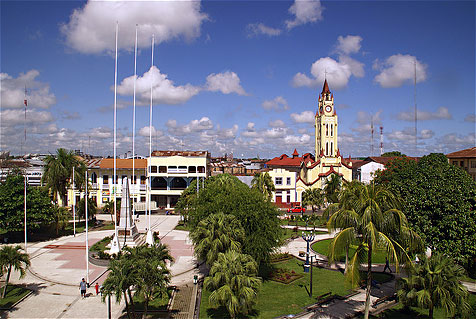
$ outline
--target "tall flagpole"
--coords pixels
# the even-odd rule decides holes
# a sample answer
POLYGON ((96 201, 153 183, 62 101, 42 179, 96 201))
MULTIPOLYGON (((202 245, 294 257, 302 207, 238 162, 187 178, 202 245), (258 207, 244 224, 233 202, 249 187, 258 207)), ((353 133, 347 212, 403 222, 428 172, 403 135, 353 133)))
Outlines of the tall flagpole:
POLYGON ((24 183, 24 229, 25 253, 27 253, 27 177, 26 172, 25 170, 24 183))
POLYGON ((88 191, 87 187, 88 183, 88 179, 87 170, 85 172, 85 219, 86 217, 85 228, 86 234, 85 245, 86 255, 85 253, 86 265, 86 282, 89 283, 89 263, 88 254, 89 250, 88 239, 88 191))
POLYGON ((120 251, 118 235, 117 224, 117 207, 116 202, 117 182, 116 173, 117 175, 116 168, 117 170, 116 163, 116 130, 117 108, 117 64, 118 48, 117 50, 118 44, 118 22, 116 22, 115 43, 115 67, 114 90, 114 140, 113 144, 114 150, 114 156, 113 163, 114 161, 113 184, 113 190, 114 196, 113 194, 114 216, 114 220, 115 228, 114 226, 115 233, 111 245, 110 254, 116 254, 120 251))
POLYGON ((135 216, 135 205, 134 205, 137 200, 136 196, 137 180, 135 174, 135 126, 136 104, 136 89, 137 59, 137 31, 138 25, 136 24, 135 36, 134 67, 134 77, 133 104, 133 123, 132 127, 133 127, 132 131, 133 129, 132 151, 133 159, 132 164, 133 162, 132 180, 134 181, 133 186, 133 206, 132 213, 133 211, 133 216, 135 216))
POLYGON ((75 185, 74 178, 75 172, 75 168, 73 165, 72 187, 73 193, 73 233, 75 238, 76 231, 76 227, 75 210, 75 198, 76 200, 75 191, 75 185))
MULTIPOLYGON (((148 198, 149 196, 148 209, 148 229, 146 237, 146 243, 152 245, 153 243, 153 239, 150 227, 151 227, 150 218, 151 220, 151 173, 149 168, 149 174, 148 185, 149 193, 148 198)), ((153 80, 151 80, 150 93, 150 109, 149 134, 150 132, 149 141, 149 162, 151 161, 152 145, 152 113, 153 107, 152 109, 153 103, 153 80)), ((152 35, 152 39, 151 70, 151 72, 154 65, 154 42, 156 36, 152 35)))

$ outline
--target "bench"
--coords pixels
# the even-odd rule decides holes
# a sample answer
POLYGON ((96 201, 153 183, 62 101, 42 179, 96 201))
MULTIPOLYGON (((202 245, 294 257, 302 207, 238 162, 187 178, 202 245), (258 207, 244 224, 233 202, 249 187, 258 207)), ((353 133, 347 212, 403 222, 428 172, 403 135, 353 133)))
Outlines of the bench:
POLYGON ((377 308, 378 305, 387 301, 389 301, 395 299, 395 295, 391 295, 389 296, 385 296, 377 299, 372 305, 373 308, 377 308))

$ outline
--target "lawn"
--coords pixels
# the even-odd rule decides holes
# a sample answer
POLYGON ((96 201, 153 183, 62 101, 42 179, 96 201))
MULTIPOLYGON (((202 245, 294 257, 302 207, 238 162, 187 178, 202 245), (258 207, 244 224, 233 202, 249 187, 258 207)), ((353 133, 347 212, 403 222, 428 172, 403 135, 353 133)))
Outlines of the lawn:
MULTIPOLYGON (((306 227, 306 222, 304 221, 299 221, 293 220, 293 221, 285 219, 282 219, 281 221, 281 225, 291 226, 295 226, 306 227)), ((326 222, 321 220, 322 219, 317 219, 314 223, 311 219, 308 223, 307 226, 310 228, 314 227, 313 226, 321 228, 327 228, 327 224, 326 222)))
POLYGON ((100 251, 104 252, 106 250, 106 246, 109 244, 113 237, 114 236, 108 236, 104 238, 97 242, 93 245, 90 247, 90 251, 100 252, 100 251))
MULTIPOLYGON (((157 294, 155 295, 153 300, 149 301, 148 307, 148 311, 167 310, 167 306, 172 292, 173 287, 168 289, 168 293, 166 296, 162 296, 162 297, 157 294)), ((138 295, 139 294, 135 294, 133 298, 134 302, 135 309, 141 311, 145 310, 144 309, 145 305, 143 297, 138 295)))
MULTIPOLYGON (((325 239, 327 240, 318 241, 312 245, 312 249, 318 253, 327 256, 328 250, 329 245, 332 239, 325 239)), ((385 262, 386 252, 382 249, 378 249, 373 251, 372 256, 372 263, 377 263, 384 264, 385 262)), ((353 255, 357 246, 354 246, 349 249, 349 256, 353 255)), ((343 263, 345 260, 345 255, 342 255, 338 260, 342 261, 343 263)))
MULTIPOLYGON (((342 296, 350 293, 349 287, 345 283, 343 274, 338 271, 334 271, 321 268, 313 268, 313 298, 308 297, 308 293, 310 274, 303 272, 303 262, 294 258, 289 260, 273 264, 274 267, 289 269, 305 276, 288 284, 284 284, 269 280, 265 280, 261 286, 253 313, 247 316, 251 318, 272 318, 280 315, 300 313, 304 307, 315 302, 317 296, 330 292, 342 296)), ((209 292, 203 289, 200 310, 200 318, 229 318, 228 314, 224 308, 215 309, 209 308, 208 303, 209 292)))
MULTIPOLYGON (((12 285, 8 285, 7 290, 7 292, 5 298, 0 298, 0 309, 8 309, 22 298, 27 295, 30 291, 31 290, 18 286, 12 285)), ((0 291, 3 293, 3 286, 0 291)))

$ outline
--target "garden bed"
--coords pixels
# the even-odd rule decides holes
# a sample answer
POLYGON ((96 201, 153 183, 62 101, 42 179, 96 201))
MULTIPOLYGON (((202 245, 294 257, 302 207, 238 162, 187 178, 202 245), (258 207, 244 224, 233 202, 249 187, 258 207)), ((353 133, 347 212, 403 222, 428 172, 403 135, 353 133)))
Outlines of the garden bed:
MULTIPOLYGON (((7 290, 5 298, 0 298, 0 310, 7 310, 14 306, 17 303, 27 296, 31 291, 31 290, 23 287, 10 284, 9 284, 7 288, 7 290)), ((4 286, 2 286, 0 291, 3 293, 4 286)))
POLYGON ((295 270, 284 269, 282 268, 278 268, 274 270, 269 274, 269 279, 278 282, 285 284, 288 284, 304 276, 301 274, 296 273, 295 270))

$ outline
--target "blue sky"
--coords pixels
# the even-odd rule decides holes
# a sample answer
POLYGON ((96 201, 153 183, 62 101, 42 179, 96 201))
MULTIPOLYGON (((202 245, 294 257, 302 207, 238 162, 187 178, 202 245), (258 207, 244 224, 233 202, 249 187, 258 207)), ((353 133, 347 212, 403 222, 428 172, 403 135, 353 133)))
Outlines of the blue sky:
POLYGON ((53 152, 59 147, 82 150, 97 155, 111 155, 113 151, 114 22, 119 21, 118 100, 118 155, 132 149, 132 96, 135 24, 139 24, 139 49, 137 63, 136 151, 147 156, 148 147, 150 85, 153 84, 153 149, 210 150, 214 156, 232 152, 237 156, 270 158, 297 149, 301 154, 314 151, 313 120, 325 73, 334 96, 339 118, 339 148, 344 156, 371 156, 371 118, 375 125, 374 156, 379 154, 379 126, 383 126, 385 151, 398 150, 412 156, 438 152, 446 153, 475 146, 475 2, 417 1, 413 2, 339 1, 273 1, 251 2, 226 1, 184 2, 153 2, 1 1, 1 149, 17 154, 21 152, 53 152), (413 83, 415 63, 417 71, 418 147, 414 147, 414 87, 413 83), (23 93, 25 84, 28 90, 27 141, 23 147, 23 93), (154 66, 151 70, 151 37, 154 32, 156 39, 154 66))

